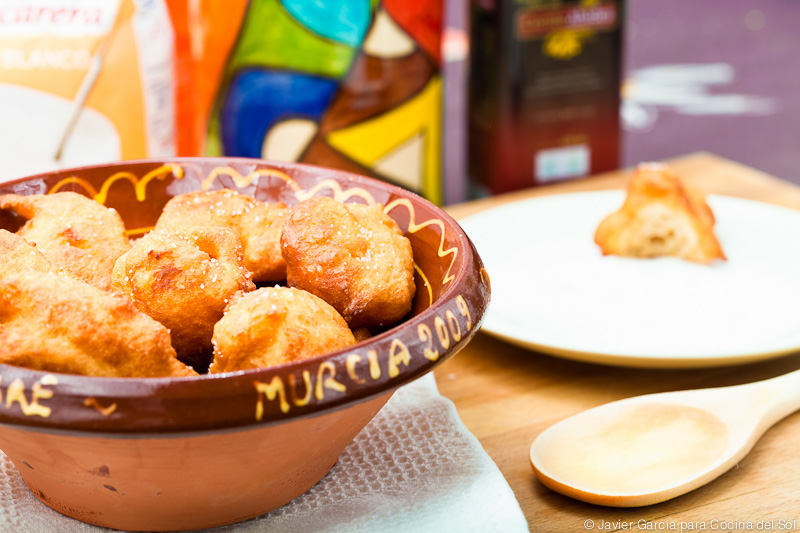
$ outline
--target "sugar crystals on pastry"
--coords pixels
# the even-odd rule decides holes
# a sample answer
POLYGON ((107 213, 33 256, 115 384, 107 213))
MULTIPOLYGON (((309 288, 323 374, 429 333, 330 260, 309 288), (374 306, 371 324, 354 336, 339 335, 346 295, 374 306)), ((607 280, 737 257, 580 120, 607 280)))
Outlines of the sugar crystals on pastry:
POLYGON ((261 202, 230 189, 212 191, 197 191, 173 197, 165 206, 156 226, 157 229, 174 229, 189 226, 220 226, 227 227, 235 231, 241 240, 243 249, 245 266, 253 273, 253 282, 272 282, 285 280, 286 274, 285 263, 280 251, 280 237, 284 218, 289 209, 281 202, 271 203, 261 202))
POLYGON ((213 328, 214 359, 210 369, 210 373, 216 373, 273 366, 296 361, 316 356, 355 344, 355 339, 347 324, 335 309, 321 299, 305 291, 292 288, 274 287, 260 289, 238 297, 229 304, 224 316, 213 328))
POLYGON ((207 367, 211 353, 211 341, 214 325, 222 316, 226 305, 236 292, 253 290, 252 274, 244 267, 241 244, 237 236, 232 230, 222 227, 187 227, 181 230, 154 230, 135 243, 131 250, 119 258, 113 270, 113 289, 130 298, 135 306, 168 328, 176 351, 181 360, 198 368, 207 367))
POLYGON ((619 210, 607 216, 599 225, 595 233, 595 241, 600 247, 604 255, 615 255, 648 258, 664 256, 672 256, 699 263, 709 263, 718 259, 726 259, 713 230, 715 221, 714 216, 703 195, 686 187, 678 176, 664 164, 640 164, 627 185, 627 195, 623 205, 619 210))
POLYGON ((177 359, 166 328, 140 311, 125 297, 108 293, 72 277, 40 272, 29 272, 0 277, 0 362, 45 371, 109 377, 150 377, 195 376, 195 372, 177 359))
POLYGON ((56 194, 23 196, 10 194, 0 196, 0 209, 14 212, 28 221, 16 233, 31 243, 54 264, 62 267, 77 278, 103 290, 109 290, 111 286, 111 272, 118 257, 128 250, 130 246, 123 220, 116 211, 80 194, 69 192, 60 192, 56 194))
POLYGON ((0 229, 0 278, 18 273, 35 272, 58 274, 62 270, 53 263, 32 244, 18 234, 10 232, 4 229, 0 229))
POLYGON ((286 261, 288 285, 306 290, 320 297, 339 311, 352 328, 390 325, 398 321, 410 311, 415 290, 412 246, 396 223, 384 213, 381 205, 346 204, 327 197, 314 197, 293 207, 286 219, 281 239, 282 252, 286 261))

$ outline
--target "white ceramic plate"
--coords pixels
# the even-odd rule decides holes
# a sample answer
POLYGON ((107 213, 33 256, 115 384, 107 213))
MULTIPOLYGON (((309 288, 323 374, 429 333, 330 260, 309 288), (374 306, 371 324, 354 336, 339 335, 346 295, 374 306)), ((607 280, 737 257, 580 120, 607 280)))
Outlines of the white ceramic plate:
POLYGON ((708 200, 717 220, 715 231, 728 260, 701 265, 672 258, 642 259, 603 256, 593 240, 594 230, 604 217, 619 208, 625 196, 621 190, 540 197, 498 207, 461 220, 461 224, 482 257, 492 283, 492 299, 482 330, 511 342, 549 354, 598 363, 644 367, 692 367, 726 365, 774 357, 800 351, 800 211, 730 197, 710 196, 708 200))

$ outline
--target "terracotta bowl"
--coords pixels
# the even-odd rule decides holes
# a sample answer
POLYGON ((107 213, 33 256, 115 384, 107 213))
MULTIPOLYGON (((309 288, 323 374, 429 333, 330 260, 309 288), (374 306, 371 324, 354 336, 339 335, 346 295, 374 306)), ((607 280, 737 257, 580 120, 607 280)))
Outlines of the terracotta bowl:
POLYGON ((233 188, 261 200, 279 200, 291 205, 315 195, 331 196, 347 202, 380 203, 411 240, 415 256, 417 292, 411 313, 401 324, 353 347, 297 363, 264 369, 189 378, 116 379, 48 373, 0 364, 0 448, 11 459, 29 488, 43 503, 68 516, 97 525, 130 530, 179 530, 205 528, 243 521, 275 509, 308 490, 330 470, 345 447, 381 408, 396 388, 427 373, 460 350, 479 329, 489 297, 489 282, 476 251, 457 224, 439 208, 408 191, 355 174, 312 166, 245 159, 178 159, 129 162, 52 172, 3 184, 0 191, 31 195, 75 190, 119 211, 132 236, 141 235, 154 225, 163 207, 172 196, 200 189, 233 188))

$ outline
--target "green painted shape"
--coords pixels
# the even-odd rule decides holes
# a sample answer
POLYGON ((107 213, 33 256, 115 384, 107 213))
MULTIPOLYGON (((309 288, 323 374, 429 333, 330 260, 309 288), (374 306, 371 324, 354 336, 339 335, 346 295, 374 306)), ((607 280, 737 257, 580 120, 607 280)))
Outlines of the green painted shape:
POLYGON ((219 128, 219 120, 218 113, 216 110, 209 121, 209 125, 208 134, 206 140, 206 144, 204 148, 204 155, 210 157, 219 157, 225 155, 223 150, 219 128))
POLYGON ((342 79, 349 69, 355 55, 355 48, 344 44, 323 38, 304 27, 283 8, 278 0, 253 0, 250 5, 240 38, 227 69, 229 75, 243 67, 258 66, 298 71, 338 79, 342 79))

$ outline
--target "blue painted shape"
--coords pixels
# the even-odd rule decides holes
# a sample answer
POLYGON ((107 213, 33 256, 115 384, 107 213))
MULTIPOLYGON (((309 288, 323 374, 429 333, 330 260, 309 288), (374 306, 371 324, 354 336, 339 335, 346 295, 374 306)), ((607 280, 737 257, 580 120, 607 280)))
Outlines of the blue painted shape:
POLYGON ((361 44, 370 22, 370 0, 280 0, 285 9, 296 19, 313 32, 326 38, 356 47, 361 44))
POLYGON ((220 120, 224 153, 231 156, 260 157, 264 138, 270 129, 279 121, 292 117, 307 118, 318 122, 327 108, 338 86, 336 81, 320 77, 293 72, 275 71, 259 69, 249 69, 238 72, 233 78, 223 101, 220 120))

